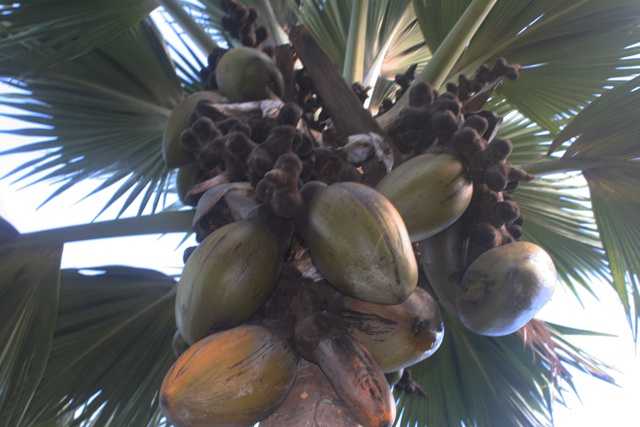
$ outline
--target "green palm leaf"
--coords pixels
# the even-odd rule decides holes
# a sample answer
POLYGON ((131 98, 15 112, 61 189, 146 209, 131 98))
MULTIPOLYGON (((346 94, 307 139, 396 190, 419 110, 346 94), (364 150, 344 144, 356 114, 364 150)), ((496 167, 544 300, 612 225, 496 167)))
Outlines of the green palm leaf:
POLYGON ((637 124, 637 109, 639 97, 640 76, 607 92, 583 109, 557 136, 549 149, 550 153, 565 145, 566 151, 558 161, 560 165, 582 169, 588 184, 596 222, 609 265, 613 285, 621 300, 636 335, 640 300, 640 285, 637 278, 640 271, 640 264, 638 260, 640 229, 637 219, 640 215, 640 199, 637 194, 637 187, 640 183, 639 157, 640 153, 637 142, 640 134, 637 124))
MULTIPOLYGON (((17 232, 13 231, 0 236, 0 298, 3 307, 0 313, 0 379, 0 411, 2 415, 1 426, 17 426, 28 413, 27 409, 41 380, 52 344, 58 304, 59 271, 62 252, 62 246, 58 244, 44 245, 32 245, 19 248, 5 248, 4 244, 17 237, 17 232)), ((4 230, 11 230, 11 226, 0 218, 4 230)))
POLYGON ((16 134, 40 137, 42 141, 20 147, 1 154, 45 151, 35 164, 25 164, 12 172, 29 171, 25 177, 42 174, 38 181, 53 180, 63 183, 50 197, 54 197, 84 179, 98 177, 106 179, 95 191, 120 183, 117 190, 105 208, 126 195, 120 214, 140 195, 138 213, 142 213, 149 200, 156 194, 151 207, 152 212, 158 208, 161 193, 167 193, 171 183, 171 172, 165 169, 160 148, 165 122, 171 110, 182 97, 182 91, 171 61, 156 29, 146 20, 113 42, 91 53, 69 62, 64 63, 41 74, 27 78, 20 86, 26 85, 27 93, 5 94, 2 103, 25 110, 30 115, 13 115, 39 126, 20 130, 16 134))
MULTIPOLYGON (((562 396, 562 385, 566 382, 571 385, 571 378, 565 367, 572 366, 609 381, 613 381, 604 371, 605 365, 576 348, 557 332, 562 328, 535 321, 517 333, 502 337, 486 337, 470 332, 456 319, 443 310, 445 325, 445 336, 440 348, 433 356, 410 368, 413 379, 426 391, 427 397, 399 395, 398 404, 399 419, 396 426, 427 425, 431 427, 443 427, 459 425, 498 426, 551 426, 552 401, 562 396)), ((572 330, 571 332, 581 334, 585 331, 572 330)))
POLYGON ((78 425, 91 419, 90 425, 136 426, 157 425, 159 418, 157 406, 159 388, 164 375, 175 359, 171 347, 171 341, 176 327, 173 313, 175 281, 159 272, 128 267, 109 266, 95 268, 89 275, 77 270, 61 270, 60 303, 52 348, 47 367, 29 408, 24 425, 35 425, 57 419, 73 419, 66 426, 78 425))
MULTIPOLYGON (((640 36, 637 20, 637 2, 630 0, 618 0, 609 2, 573 0, 560 2, 549 0, 530 0, 517 2, 499 1, 491 11, 471 42, 454 70, 471 74, 482 63, 493 61, 502 55, 512 63, 519 63, 525 68, 517 82, 505 82, 498 92, 521 112, 545 129, 555 132, 584 105, 620 77, 626 77, 631 73, 628 67, 638 67, 640 58, 629 58, 640 51, 640 46, 629 47, 637 43, 640 36)), ((414 3, 427 45, 433 50, 437 48, 470 1, 466 0, 443 2, 428 0, 416 0, 414 3)))
POLYGON ((79 2, 72 0, 29 0, 20 2, 4 2, 0 6, 5 24, 0 27, 0 74, 6 75, 7 67, 20 71, 11 75, 16 76, 34 73, 57 65, 64 61, 78 57, 117 38, 145 18, 158 5, 152 0, 99 0, 88 2, 79 2), (24 46, 30 46, 25 51, 24 46))
POLYGON ((344 69, 346 61, 358 62, 363 66, 365 84, 375 84, 375 79, 382 77, 393 80, 395 74, 403 72, 413 64, 423 65, 430 56, 430 52, 426 47, 419 28, 415 23, 415 16, 409 0, 397 1, 377 0, 368 2, 365 26, 365 38, 362 54, 355 57, 348 57, 347 48, 352 2, 329 1, 325 2, 302 1, 299 10, 295 9, 300 20, 310 31, 340 69, 344 69))

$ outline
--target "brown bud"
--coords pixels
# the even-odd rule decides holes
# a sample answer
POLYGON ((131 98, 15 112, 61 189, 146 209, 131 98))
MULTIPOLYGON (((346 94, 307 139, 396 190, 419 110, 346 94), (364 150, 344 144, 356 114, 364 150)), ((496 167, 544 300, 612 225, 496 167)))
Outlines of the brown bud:
POLYGON ((463 128, 470 128, 475 129, 479 136, 482 136, 487 130, 489 125, 487 119, 481 116, 477 115, 473 115, 466 118, 463 124, 463 128))
POLYGON ((502 163, 498 163, 493 165, 486 169, 484 178, 487 186, 492 190, 498 192, 505 190, 508 182, 508 177, 506 167, 506 165, 502 163))
POLYGON ((513 147, 512 143, 508 140, 503 138, 496 137, 491 140, 487 146, 486 151, 486 155, 487 161, 491 164, 506 160, 509 155, 511 154, 513 147))

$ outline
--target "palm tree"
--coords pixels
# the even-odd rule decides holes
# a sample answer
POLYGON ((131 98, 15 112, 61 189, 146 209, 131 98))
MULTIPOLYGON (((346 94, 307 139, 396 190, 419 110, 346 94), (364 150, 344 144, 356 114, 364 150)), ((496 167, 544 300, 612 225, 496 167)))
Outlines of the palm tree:
MULTIPOLYGON (((29 123, 15 134, 40 137, 41 141, 2 152, 39 154, 9 175, 62 184, 49 199, 92 177, 103 181, 95 191, 116 188, 105 208, 120 203, 118 218, 22 235, 4 220, 0 225, 0 410, 3 426, 83 425, 88 426, 165 426, 158 406, 158 391, 164 375, 175 359, 170 345, 174 332, 175 279, 156 271, 120 266, 99 266, 101 274, 88 276, 77 270, 59 270, 63 244, 72 241, 149 233, 190 232, 194 210, 166 199, 176 195, 176 169, 166 168, 160 149, 165 123, 180 99, 203 88, 199 73, 206 65, 206 56, 214 47, 240 44, 222 28, 223 9, 216 0, 118 0, 83 2, 64 0, 29 0, 3 3, 0 30, 0 75, 17 90, 1 95, 2 104, 23 110, 13 116, 29 123), (170 26, 161 33, 149 14, 159 9, 170 26), (125 209, 137 206, 138 216, 122 218, 125 209)), ((506 80, 493 91, 485 107, 503 118, 498 134, 514 143, 510 161, 537 177, 513 194, 527 219, 522 239, 542 245, 553 257, 563 286, 577 295, 584 290, 595 294, 593 282, 610 283, 621 300, 635 338, 640 310, 640 221, 637 118, 640 78, 633 75, 640 65, 640 2, 627 0, 510 1, 506 0, 358 0, 353 2, 300 0, 245 0, 245 4, 256 7, 274 45, 289 43, 289 30, 302 24, 341 71, 345 80, 373 87, 368 106, 373 112, 396 88, 393 77, 417 63, 416 82, 425 81, 438 88, 501 57, 522 66, 517 81, 506 80)), ((535 426, 552 424, 552 407, 573 384, 566 368, 572 366, 609 382, 606 366, 569 342, 567 336, 593 333, 534 320, 515 334, 488 338, 468 331, 455 319, 445 316, 446 338, 434 356, 410 368, 414 379, 427 392, 427 398, 396 392, 399 425, 535 426)), ((379 117, 377 124, 386 130, 400 106, 379 117)))

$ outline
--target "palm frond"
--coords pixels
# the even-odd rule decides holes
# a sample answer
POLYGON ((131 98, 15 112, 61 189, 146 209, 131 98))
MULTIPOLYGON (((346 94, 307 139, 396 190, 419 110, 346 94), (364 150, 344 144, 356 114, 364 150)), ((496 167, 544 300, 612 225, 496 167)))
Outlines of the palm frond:
POLYGON ((116 266, 97 267, 92 271, 62 270, 58 316, 51 354, 41 382, 31 402, 25 421, 26 426, 49 420, 68 419, 67 426, 88 425, 102 426, 106 425, 139 427, 147 425, 153 420, 160 420, 157 407, 159 387, 165 373, 175 359, 170 345, 176 326, 173 312, 175 281, 169 277, 156 271, 116 266))
POLYGON ((638 332, 638 316, 640 316, 640 260, 637 256, 640 252, 640 225, 637 220, 640 216, 640 198, 637 191, 640 180, 636 161, 636 168, 632 169, 621 168, 615 169, 592 169, 584 171, 584 175, 588 183, 599 233, 609 261, 614 287, 621 300, 636 339, 638 332))
POLYGON ((168 13, 159 9, 150 16, 158 26, 167 45, 175 70, 176 74, 180 80, 184 95, 186 96, 195 92, 203 90, 203 84, 200 73, 205 67, 203 53, 197 50, 187 42, 181 29, 168 13))
POLYGON ((0 28, 0 75, 7 75, 8 68, 12 71, 9 75, 16 76, 34 73, 57 65, 65 61, 78 57, 106 44, 124 33, 144 19, 158 6, 154 0, 98 0, 90 2, 79 2, 72 0, 29 0, 18 2, 5 2, 1 5, 3 24, 0 28), (24 46, 30 46, 25 51, 24 46))
POLYGON ((591 160, 591 167, 583 167, 583 173, 588 183, 596 221, 613 279, 613 285, 622 302, 636 337, 640 312, 640 263, 638 259, 640 228, 637 220, 640 216, 640 200, 636 188, 640 184, 638 139, 640 131, 637 125, 637 108, 640 97, 640 76, 636 78, 607 92, 583 109, 554 140, 550 151, 556 150, 569 140, 562 160, 579 162, 591 160), (604 161, 605 165, 599 166, 604 161))
MULTIPOLYGON (((33 245, 20 248, 5 248, 3 244, 18 236, 11 232, 11 237, 0 239, 0 298, 3 307, 0 313, 0 339, 2 343, 0 350, 0 411, 3 415, 0 423, 4 426, 18 426, 28 414, 28 406, 31 401, 44 373, 48 355, 51 350, 58 306, 59 272, 62 253, 62 245, 33 245)), ((5 230, 11 226, 4 220, 0 219, 5 230)))
POLYGON ((555 138, 549 149, 549 154, 553 153, 569 140, 576 138, 565 151, 564 158, 581 158, 623 160, 635 160, 640 158, 640 147, 637 142, 640 137, 640 129, 637 125, 637 111, 640 100, 640 75, 623 84, 605 93, 583 109, 555 138))
MULTIPOLYGON (((638 25, 637 2, 623 0, 610 2, 587 1, 583 2, 535 2, 534 14, 529 15, 533 23, 519 34, 511 34, 512 42, 502 48, 497 42, 490 57, 506 56, 510 62, 522 64, 523 69, 517 82, 507 82, 499 91, 520 111, 544 128, 555 133, 585 105, 617 80, 633 73, 629 68, 640 66, 640 58, 627 58, 640 52, 640 46, 628 48, 640 39, 640 29, 638 25)), ((492 34, 503 34, 491 27, 492 34)), ((494 43, 490 39, 482 43, 494 43)))
MULTIPOLYGON (((470 332, 455 318, 444 312, 445 336, 440 348, 433 356, 410 368, 413 378, 427 393, 426 397, 398 395, 398 426, 427 425, 431 427, 441 427, 458 425, 499 426, 546 426, 552 423, 552 403, 554 399, 561 399, 563 382, 572 382, 566 366, 573 366, 607 381, 612 381, 605 371, 608 367, 568 342, 552 325, 534 321, 517 333, 502 337, 486 337, 470 332)), ((584 331, 573 330, 581 335, 584 331)))
MULTIPOLYGON (((588 102, 620 78, 630 75, 640 64, 640 59, 636 55, 639 51, 640 28, 638 24, 637 3, 631 0, 618 0, 609 2, 573 0, 569 1, 536 0, 517 2, 498 2, 489 14, 458 63, 454 72, 472 74, 481 63, 490 63, 499 57, 506 57, 510 62, 523 65, 517 82, 506 81, 498 92, 523 114, 544 128, 555 133, 588 102)), ((414 6, 425 33, 425 41, 432 50, 437 48, 470 1, 466 0, 446 2, 427 0, 415 0, 414 6)))
POLYGON ((413 6, 425 42, 431 51, 435 51, 441 44, 467 8, 472 0, 463 0, 443 2, 428 0, 413 0, 413 6))
MULTIPOLYGON (((415 21, 415 16, 409 0, 398 1, 377 0, 369 2, 366 23, 365 50, 359 61, 363 64, 366 85, 375 84, 375 78, 382 77, 393 80, 394 76, 414 64, 424 65, 430 56, 430 52, 425 45, 419 28, 415 21)), ((301 2, 297 15, 301 23, 306 26, 340 69, 344 66, 352 3, 336 1, 319 2, 310 0, 301 2)))
MULTIPOLYGON (((394 82, 396 75, 405 73, 409 67, 414 66, 421 68, 426 64, 431 57, 431 52, 426 45, 412 6, 408 4, 404 10, 398 9, 398 4, 392 2, 388 7, 393 7, 393 15, 382 22, 387 24, 380 27, 374 26, 374 30, 379 30, 379 34, 369 36, 367 44, 375 46, 381 46, 376 50, 369 50, 367 55, 374 55, 364 79, 363 85, 373 85, 369 107, 374 111, 378 109, 382 101, 387 98, 394 99, 394 93, 397 88, 394 82)), ((374 16, 371 21, 375 23, 378 18, 374 16)))
MULTIPOLYGON (((13 133, 39 137, 44 140, 1 153, 42 152, 36 164, 24 164, 11 173, 29 170, 21 179, 40 174, 39 182, 45 180, 63 183, 50 197, 54 197, 84 179, 92 177, 107 178, 106 184, 94 191, 119 183, 117 194, 105 208, 127 193, 131 195, 123 204, 120 214, 140 195, 138 213, 142 213, 154 193, 167 192, 172 173, 165 168, 160 147, 166 119, 182 96, 180 84, 164 44, 150 21, 144 21, 112 43, 70 62, 64 63, 42 74, 30 77, 18 86, 26 88, 27 92, 4 94, 3 104, 24 110, 27 114, 14 116, 38 126, 20 130, 13 133)), ((158 209, 159 200, 156 196, 151 207, 152 212, 158 209)))
POLYGON ((413 8, 409 7, 397 22, 397 30, 390 38, 386 38, 389 42, 389 48, 385 54, 383 63, 380 72, 381 76, 392 80, 396 75, 404 72, 408 68, 414 64, 421 68, 431 59, 432 52, 426 44, 416 17, 413 8))

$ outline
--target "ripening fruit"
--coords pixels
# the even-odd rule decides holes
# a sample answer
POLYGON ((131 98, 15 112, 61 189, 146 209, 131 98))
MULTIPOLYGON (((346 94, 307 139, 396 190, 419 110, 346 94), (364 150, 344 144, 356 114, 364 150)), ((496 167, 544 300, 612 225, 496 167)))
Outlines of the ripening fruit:
POLYGON ((312 198, 308 209, 306 231, 305 235, 313 261, 320 272, 328 282, 341 292, 351 297, 382 304, 397 304, 405 300, 413 291, 417 284, 418 275, 417 264, 409 236, 400 216, 391 203, 377 191, 363 184, 352 182, 341 182, 319 189, 312 198))
POLYGON ((411 295, 402 303, 393 305, 385 305, 367 302, 347 297, 342 298, 337 312, 343 320, 349 333, 369 350, 383 372, 388 373, 400 370, 415 364, 431 356, 439 347, 442 341, 444 333, 444 327, 437 303, 426 290, 417 287, 411 295))
POLYGON ((497 336, 510 334, 525 325, 550 299, 554 290, 557 278, 556 270, 552 259, 544 249, 530 242, 513 242, 490 250, 479 256, 467 269, 458 291, 457 304, 459 318, 466 327, 473 331, 483 335, 497 336))
POLYGON ((281 97, 284 91, 284 79, 275 62, 267 55, 258 49, 247 47, 238 47, 230 50, 223 55, 217 64, 215 72, 217 83, 220 91, 230 102, 235 103, 265 99, 269 98, 269 90, 281 97))
POLYGON ((386 197, 400 213, 413 242, 420 241, 432 236, 454 223, 465 211, 470 203, 473 190, 472 181, 468 178, 466 167, 452 155, 427 153, 412 158, 394 169, 379 182, 376 189, 386 197))
POLYGON ((173 424, 179 427, 241 427, 250 426, 269 416, 285 399, 294 382, 298 357, 292 350, 288 343, 269 327, 258 324, 248 324, 208 336, 188 348, 178 359, 165 375, 160 391, 159 401, 161 410, 173 424))

